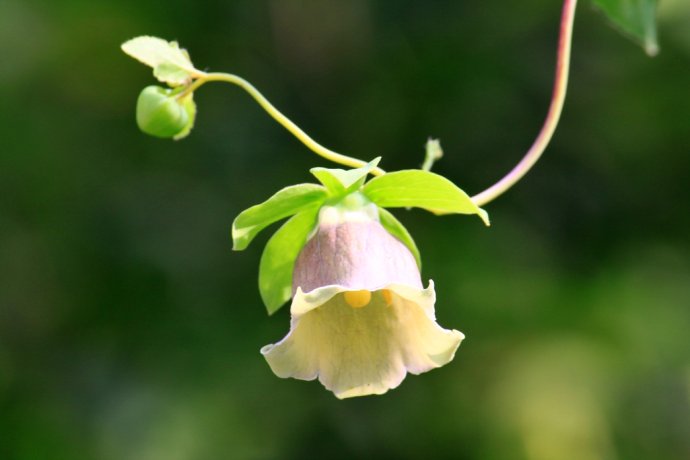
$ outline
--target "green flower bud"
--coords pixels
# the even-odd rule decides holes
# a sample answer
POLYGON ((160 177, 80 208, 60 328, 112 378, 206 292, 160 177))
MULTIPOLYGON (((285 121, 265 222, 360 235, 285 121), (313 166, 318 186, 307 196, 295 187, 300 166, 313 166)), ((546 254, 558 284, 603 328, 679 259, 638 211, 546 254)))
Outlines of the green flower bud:
POLYGON ((143 89, 137 100, 136 117, 137 124, 142 131, 150 135, 162 138, 171 138, 181 133, 188 127, 190 119, 190 115, 183 101, 177 99, 172 89, 168 89, 158 86, 152 85, 143 89))

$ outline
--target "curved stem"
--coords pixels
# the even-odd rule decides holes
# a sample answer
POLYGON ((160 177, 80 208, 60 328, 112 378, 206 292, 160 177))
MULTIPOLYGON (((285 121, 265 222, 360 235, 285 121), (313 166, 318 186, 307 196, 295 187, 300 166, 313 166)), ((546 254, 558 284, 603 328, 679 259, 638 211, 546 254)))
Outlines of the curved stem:
POLYGON ((551 102, 546 118, 540 132, 531 147, 523 158, 508 174, 495 184, 484 191, 472 197, 472 201, 479 206, 486 204, 502 194, 522 178, 538 160, 544 151, 552 137, 560 117, 566 93, 569 69, 573 22, 577 0, 564 0, 560 29, 555 79, 551 102))
MULTIPOLYGON (((269 102, 252 84, 240 77, 232 74, 212 72, 214 73, 207 73, 196 80, 177 96, 181 98, 189 94, 207 82, 212 81, 220 81, 234 84, 248 92, 268 114, 316 154, 330 161, 351 167, 360 167, 366 165, 367 162, 338 153, 323 146, 313 139, 269 102)), ((372 169, 371 174, 376 175, 381 175, 386 173, 379 167, 372 169)))

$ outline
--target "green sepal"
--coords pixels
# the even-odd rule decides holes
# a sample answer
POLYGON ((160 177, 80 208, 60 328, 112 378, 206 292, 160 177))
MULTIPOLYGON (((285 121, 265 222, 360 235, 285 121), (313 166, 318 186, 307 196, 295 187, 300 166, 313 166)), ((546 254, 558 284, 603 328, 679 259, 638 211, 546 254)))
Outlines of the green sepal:
POLYGON ((382 157, 378 157, 367 164, 359 168, 347 170, 336 168, 330 168, 316 167, 309 170, 328 190, 332 197, 341 197, 359 189, 363 184, 367 176, 378 164, 382 157))
POLYGON ((388 211, 379 207, 378 210, 380 223, 390 234, 399 240, 410 250, 414 257, 421 272, 421 258, 420 253, 412 237, 406 228, 388 211))
POLYGON ((284 188, 262 203, 251 207, 240 213, 233 222, 232 228, 233 250, 244 250, 259 232, 269 225, 282 219, 293 215, 310 208, 320 206, 327 197, 328 193, 324 187, 316 184, 300 184, 284 188))
POLYGON ((194 125, 197 111, 196 103, 194 101, 193 96, 193 92, 192 91, 181 100, 184 109, 188 116, 188 121, 181 131, 172 138, 175 140, 179 140, 188 136, 190 133, 194 125))
POLYGON ((648 55, 653 56, 658 53, 657 31, 656 18, 657 0, 593 0, 594 5, 603 12, 615 28, 619 29, 623 34, 629 36, 636 42, 642 45, 648 55))
POLYGON ((489 223, 488 213, 476 205, 467 194, 446 178, 437 174, 421 170, 403 170, 385 174, 374 178, 364 185, 363 192, 371 201, 381 207, 416 207, 425 209, 437 215, 452 214, 477 214, 488 227, 489 223))
POLYGON ((204 73, 194 67, 186 50, 179 48, 178 42, 169 42, 158 37, 146 36, 139 36, 122 44, 121 49, 127 54, 141 62, 153 68, 154 75, 159 81, 167 83, 171 86, 178 86, 186 84, 194 78, 204 75, 204 73))
POLYGON ((259 269, 259 289, 261 297, 270 315, 279 310, 292 296, 292 284, 294 265, 299 254, 316 224, 319 207, 314 207, 298 213, 281 226, 278 230, 269 240, 262 254, 259 269))

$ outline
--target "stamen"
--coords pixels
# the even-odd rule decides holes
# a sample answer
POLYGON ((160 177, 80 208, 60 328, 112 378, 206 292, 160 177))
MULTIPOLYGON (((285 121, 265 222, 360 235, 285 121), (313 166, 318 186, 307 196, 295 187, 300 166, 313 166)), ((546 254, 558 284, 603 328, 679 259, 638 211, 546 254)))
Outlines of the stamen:
POLYGON ((371 292, 366 290, 361 290, 359 291, 348 291, 344 292, 344 298, 347 304, 354 308, 361 308, 369 304, 371 297, 371 292))
POLYGON ((381 291, 382 296, 387 306, 391 306, 393 302, 393 295, 391 291, 387 289, 385 289, 381 291))

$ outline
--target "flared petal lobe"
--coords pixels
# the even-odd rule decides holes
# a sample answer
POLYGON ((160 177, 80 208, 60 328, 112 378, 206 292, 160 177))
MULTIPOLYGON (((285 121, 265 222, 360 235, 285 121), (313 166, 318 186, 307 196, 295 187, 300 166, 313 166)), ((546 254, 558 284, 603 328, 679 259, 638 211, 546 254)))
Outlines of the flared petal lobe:
POLYGON ((304 380, 312 380, 318 377, 321 383, 339 398, 380 394, 398 386, 408 372, 419 374, 444 365, 453 359, 456 350, 464 337, 459 331, 442 329, 435 321, 433 306, 435 296, 433 286, 423 290, 397 285, 389 285, 386 289, 373 292, 370 303, 365 308, 353 308, 345 301, 343 288, 322 288, 305 295, 299 289, 292 304, 305 313, 293 318, 291 331, 280 343, 265 346, 262 351, 274 373, 281 378, 291 377, 304 380))

